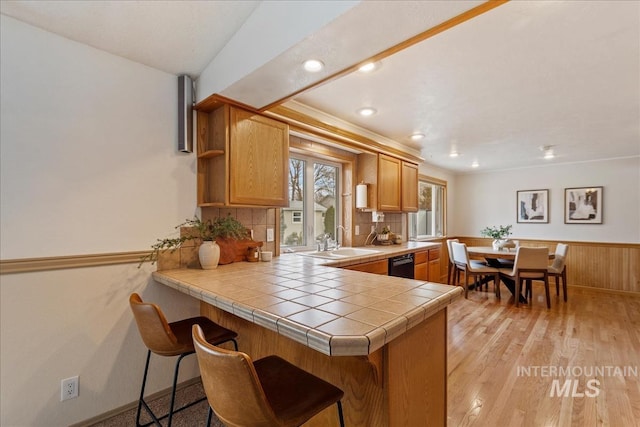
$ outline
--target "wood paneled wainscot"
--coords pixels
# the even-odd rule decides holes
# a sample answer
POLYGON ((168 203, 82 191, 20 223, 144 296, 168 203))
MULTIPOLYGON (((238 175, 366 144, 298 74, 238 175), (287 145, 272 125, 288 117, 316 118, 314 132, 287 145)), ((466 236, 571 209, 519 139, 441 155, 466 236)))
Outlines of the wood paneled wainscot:
POLYGON ((289 134, 288 124, 228 105, 220 105, 212 111, 198 111, 198 187, 197 194, 199 206, 259 206, 278 207, 287 206, 289 134))

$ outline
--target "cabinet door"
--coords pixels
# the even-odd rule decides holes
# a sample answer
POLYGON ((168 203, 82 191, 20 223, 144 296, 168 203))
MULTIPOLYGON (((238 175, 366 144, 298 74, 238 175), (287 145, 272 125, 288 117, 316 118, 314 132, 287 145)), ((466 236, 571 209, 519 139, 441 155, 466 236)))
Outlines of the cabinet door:
POLYGON ((428 280, 431 282, 441 282, 440 265, 440 261, 438 258, 437 260, 433 260, 428 262, 428 280))
POLYGON ((345 267, 344 268, 346 269, 377 274, 384 275, 388 275, 388 260, 384 260, 374 261, 362 263, 345 267))
POLYGON ((419 264, 415 264, 414 271, 414 278, 417 280, 422 280, 427 281, 429 280, 428 271, 428 262, 424 262, 419 264))
POLYGON ((378 156, 378 209, 385 212, 401 211, 401 160, 382 154, 378 156))
POLYGON ((402 212, 418 212, 418 166, 414 164, 402 161, 402 178, 401 182, 402 188, 402 212))
POLYGON ((229 200, 230 204, 247 205, 278 206, 287 206, 289 132, 287 124, 265 117, 238 109, 232 107, 230 120, 231 130, 230 134, 228 175, 229 179, 229 200))

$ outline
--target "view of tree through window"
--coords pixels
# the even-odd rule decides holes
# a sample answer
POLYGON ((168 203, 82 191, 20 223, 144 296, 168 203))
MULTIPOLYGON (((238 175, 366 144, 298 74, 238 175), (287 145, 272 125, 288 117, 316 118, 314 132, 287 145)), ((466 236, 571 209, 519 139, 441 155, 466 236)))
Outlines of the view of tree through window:
POLYGON ((308 157, 292 156, 289 163, 289 207, 281 209, 280 222, 280 236, 281 246, 285 248, 312 248, 319 241, 324 239, 326 235, 335 240, 337 223, 336 215, 338 198, 338 179, 340 167, 308 157))

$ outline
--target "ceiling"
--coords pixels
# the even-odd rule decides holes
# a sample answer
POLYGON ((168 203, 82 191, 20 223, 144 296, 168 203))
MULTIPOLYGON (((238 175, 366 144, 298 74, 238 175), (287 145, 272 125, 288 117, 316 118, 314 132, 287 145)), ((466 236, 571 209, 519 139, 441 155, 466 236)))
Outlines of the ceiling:
MULTIPOLYGON (((221 94, 258 108, 288 100, 284 105, 351 126, 365 128, 385 143, 405 146, 435 166, 462 173, 640 156, 640 1, 509 1, 412 45, 394 50, 393 46, 473 8, 482 2, 452 2, 366 1, 357 4, 337 18, 222 90, 221 94), (323 60, 327 68, 313 77, 299 71, 300 59, 308 56, 323 60), (353 71, 358 64, 391 48, 394 53, 379 60, 380 68, 369 74, 353 71), (374 107, 378 113, 366 118, 358 116, 355 111, 364 106, 374 107), (550 146, 556 157, 543 159, 542 146, 550 146), (426 137, 417 143, 408 138, 417 131, 426 137), (460 156, 449 157, 454 149, 460 156)), ((240 31, 262 3, 255 1, 164 2, 78 1, 43 2, 39 1, 0 1, 2 13, 66 37, 173 74, 199 75, 240 31)))

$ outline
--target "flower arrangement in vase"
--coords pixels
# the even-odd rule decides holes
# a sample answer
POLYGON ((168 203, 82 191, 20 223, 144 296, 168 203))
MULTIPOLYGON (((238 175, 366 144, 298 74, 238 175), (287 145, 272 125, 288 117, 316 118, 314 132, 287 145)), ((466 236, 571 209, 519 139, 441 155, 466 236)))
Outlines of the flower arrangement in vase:
POLYGON ((502 225, 498 226, 490 226, 486 227, 480 231, 481 235, 485 237, 491 237, 493 240, 492 245, 494 250, 498 250, 501 249, 506 241, 506 237, 512 234, 511 231, 512 225, 503 226, 502 225))

